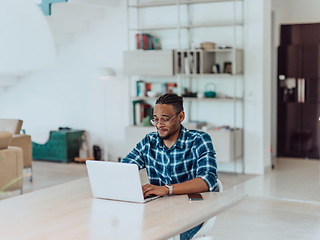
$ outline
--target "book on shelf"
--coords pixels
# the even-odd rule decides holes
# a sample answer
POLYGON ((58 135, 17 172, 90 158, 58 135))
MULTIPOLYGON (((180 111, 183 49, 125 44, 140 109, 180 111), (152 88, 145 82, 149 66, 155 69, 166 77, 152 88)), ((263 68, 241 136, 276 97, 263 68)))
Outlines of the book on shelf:
POLYGON ((190 73, 196 74, 200 73, 200 67, 198 61, 199 63, 199 53, 195 52, 194 52, 190 54, 189 62, 190 68, 190 73))
POLYGON ((136 103, 135 106, 135 110, 134 121, 134 125, 140 125, 141 119, 141 114, 140 116, 141 110, 141 103, 136 103))
POLYGON ((136 125, 141 125, 144 119, 147 117, 150 119, 152 118, 153 114, 153 109, 151 105, 147 103, 146 103, 142 100, 138 100, 136 101, 132 101, 133 105, 133 124, 136 125))
POLYGON ((166 83, 165 86, 166 86, 166 90, 165 93, 176 93, 177 87, 177 83, 166 83))
POLYGON ((190 74, 190 65, 188 56, 185 56, 184 59, 184 73, 186 74, 190 74))
POLYGON ((181 58, 181 54, 179 51, 177 54, 177 73, 180 74, 182 73, 182 66, 180 65, 182 65, 181 61, 182 63, 181 58))
POLYGON ((135 35, 136 39, 136 47, 137 49, 141 49, 140 38, 140 34, 137 34, 135 35))
POLYGON ((151 120, 151 118, 153 115, 153 110, 150 104, 145 103, 141 103, 140 121, 141 124, 143 120, 143 119, 148 116, 149 116, 151 120))
POLYGON ((200 66, 200 54, 199 51, 196 55, 195 60, 195 69, 196 73, 200 74, 201 73, 200 66))
POLYGON ((147 89, 146 88, 146 82, 142 80, 138 80, 136 83, 136 96, 140 96, 141 97, 146 96, 147 89))
POLYGON ((141 100, 134 100, 133 102, 132 100, 133 110, 132 114, 133 118, 133 125, 137 125, 137 124, 140 120, 140 103, 144 102, 141 100))
POLYGON ((160 39, 156 37, 153 36, 152 40, 153 38, 153 49, 156 50, 160 50, 161 48, 160 39))
POLYGON ((180 63, 181 67, 180 72, 181 74, 185 74, 185 60, 184 62, 185 58, 183 52, 182 54, 181 52, 180 56, 179 60, 180 58, 180 63))
POLYGON ((145 84, 145 86, 146 92, 151 91, 152 91, 152 83, 148 82, 145 84))
POLYGON ((146 33, 138 33, 135 35, 136 41, 136 49, 151 50, 157 50, 161 49, 160 41, 159 38, 153 36, 153 35, 146 33))
POLYGON ((179 74, 198 74, 200 73, 201 61, 200 52, 196 51, 177 51, 176 56, 176 72, 179 74))
POLYGON ((194 59, 192 58, 194 58, 193 54, 190 54, 188 59, 189 61, 189 68, 190 74, 195 73, 194 68, 194 59))
POLYGON ((148 50, 151 49, 150 46, 149 42, 150 42, 151 35, 147 34, 142 34, 143 42, 143 48, 144 50, 148 50))
POLYGON ((156 82, 146 82, 143 80, 140 80, 136 81, 136 96, 139 97, 144 97, 148 96, 150 97, 152 95, 146 94, 151 91, 151 92, 155 93, 155 96, 159 96, 160 94, 171 93, 177 93, 177 83, 175 82, 168 82, 164 83, 156 82))

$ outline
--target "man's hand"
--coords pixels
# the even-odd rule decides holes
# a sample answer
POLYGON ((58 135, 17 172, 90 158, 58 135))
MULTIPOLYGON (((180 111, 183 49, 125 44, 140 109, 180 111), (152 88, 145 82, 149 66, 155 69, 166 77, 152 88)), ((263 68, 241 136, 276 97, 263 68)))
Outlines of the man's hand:
POLYGON ((169 193, 169 189, 165 186, 158 186, 150 184, 145 184, 147 185, 142 186, 142 190, 143 190, 144 197, 146 197, 152 194, 159 196, 163 196, 168 194, 169 193))

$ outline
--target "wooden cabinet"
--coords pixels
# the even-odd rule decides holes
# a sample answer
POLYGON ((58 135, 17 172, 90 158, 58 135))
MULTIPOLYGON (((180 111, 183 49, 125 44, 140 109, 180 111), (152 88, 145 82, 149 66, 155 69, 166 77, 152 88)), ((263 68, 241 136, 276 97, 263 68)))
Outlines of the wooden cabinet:
POLYGON ((241 129, 234 129, 230 130, 208 130, 207 133, 211 136, 216 152, 216 158, 217 158, 219 162, 231 162, 243 156, 243 143, 242 139, 243 137, 242 135, 243 133, 241 129))
POLYGON ((159 51, 158 49, 153 51, 128 51, 124 52, 124 73, 128 75, 164 76, 173 76, 174 72, 173 55, 173 50, 165 50, 159 51))

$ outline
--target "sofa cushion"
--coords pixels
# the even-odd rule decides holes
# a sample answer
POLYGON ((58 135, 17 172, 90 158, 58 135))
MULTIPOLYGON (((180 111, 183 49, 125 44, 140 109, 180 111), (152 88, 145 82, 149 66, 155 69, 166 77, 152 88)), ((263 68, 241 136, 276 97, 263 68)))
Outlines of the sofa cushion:
POLYGON ((23 152, 21 148, 17 147, 8 147, 7 149, 3 149, 0 151, 0 192, 2 191, 1 190, 6 191, 11 191, 19 189, 22 189, 23 185, 23 152))
POLYGON ((0 131, 7 131, 13 134, 19 134, 21 130, 23 122, 22 120, 18 119, 0 119, 0 131))
POLYGON ((9 148, 8 147, 12 139, 12 133, 11 133, 7 131, 1 131, 0 134, 0 150, 3 149, 9 148))

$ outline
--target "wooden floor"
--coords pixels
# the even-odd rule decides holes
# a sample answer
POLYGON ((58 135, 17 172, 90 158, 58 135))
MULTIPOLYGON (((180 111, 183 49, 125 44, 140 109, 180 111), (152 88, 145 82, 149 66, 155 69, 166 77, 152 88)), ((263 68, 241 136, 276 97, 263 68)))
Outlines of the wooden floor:
MULTIPOLYGON (((219 173, 219 178, 223 184, 225 191, 231 191, 235 189, 248 193, 248 197, 242 203, 230 210, 218 216, 216 223, 210 234, 216 240, 258 240, 273 239, 285 240, 289 239, 316 240, 320 240, 320 161, 315 160, 293 159, 280 158, 276 162, 276 168, 270 172, 264 175, 247 175, 224 173, 219 173)), ((24 193, 26 193, 58 184, 78 179, 87 176, 86 168, 84 164, 71 163, 67 164, 46 162, 42 161, 34 161, 33 167, 34 171, 34 178, 32 184, 27 177, 24 181, 24 193)), ((19 193, 11 193, 11 195, 2 196, 2 198, 13 197, 19 193)))

